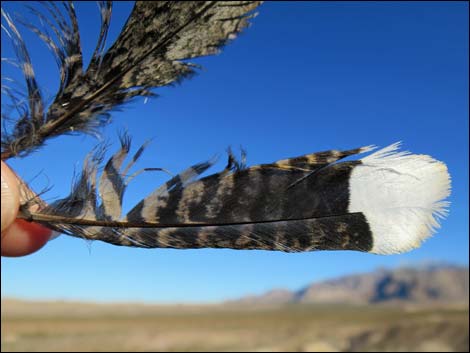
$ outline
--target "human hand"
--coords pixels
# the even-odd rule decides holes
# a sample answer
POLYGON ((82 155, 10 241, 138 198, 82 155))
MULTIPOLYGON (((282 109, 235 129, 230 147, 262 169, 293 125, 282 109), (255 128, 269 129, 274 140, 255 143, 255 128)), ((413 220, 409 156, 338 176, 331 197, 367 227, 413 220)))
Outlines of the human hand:
POLYGON ((21 219, 16 219, 20 204, 20 194, 19 190, 20 184, 18 178, 5 163, 1 160, 1 255, 14 257, 28 255, 40 249, 50 238, 52 231, 38 224, 25 221, 21 219))

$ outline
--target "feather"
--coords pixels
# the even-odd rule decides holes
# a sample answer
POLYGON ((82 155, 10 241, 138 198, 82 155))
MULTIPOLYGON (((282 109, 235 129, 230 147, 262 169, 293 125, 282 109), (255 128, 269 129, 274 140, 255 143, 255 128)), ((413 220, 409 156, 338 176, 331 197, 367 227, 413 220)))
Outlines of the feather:
MULTIPOLYGON (((130 139, 124 135, 121 139, 121 148, 107 161, 97 186, 98 167, 103 159, 103 149, 99 148, 85 160, 82 172, 69 196, 35 212, 30 211, 34 199, 21 208, 19 217, 42 224, 57 231, 86 239, 103 241, 117 245, 151 248, 220 248, 274 250, 293 252, 319 250, 354 250, 379 254, 401 253, 417 247, 439 226, 438 218, 445 216, 448 205, 444 200, 449 194, 450 182, 445 164, 426 156, 397 151, 399 144, 395 144, 358 160, 339 162, 343 158, 370 151, 371 146, 344 151, 326 151, 245 168, 229 151, 228 165, 223 171, 198 179, 215 161, 210 161, 194 165, 171 179, 146 197, 125 215, 121 215, 123 194, 126 186, 123 162, 130 149, 130 139)), ((142 146, 130 163, 135 163, 142 152, 142 146)))
MULTIPOLYGON (((343 161, 344 158, 372 151, 371 146, 343 151, 332 150, 285 159, 272 163, 246 167, 244 151, 239 161, 229 149, 227 166, 221 172, 201 177, 216 161, 212 160, 193 165, 170 179, 134 206, 126 215, 122 215, 122 204, 126 187, 135 176, 146 170, 164 170, 160 168, 147 168, 128 175, 148 144, 141 146, 129 162, 124 164, 131 150, 131 139, 123 134, 120 149, 103 165, 106 148, 100 144, 87 156, 69 196, 47 205, 35 194, 27 194, 18 214, 19 218, 40 223, 56 231, 91 240, 98 240, 117 245, 150 248, 221 248, 274 250, 290 252, 321 250, 353 250, 378 254, 402 253, 417 247, 434 232, 447 212, 450 178, 445 165, 428 156, 398 151, 399 144, 395 144, 359 159, 343 161)), ((217 53, 220 48, 247 26, 259 1, 137 1, 121 33, 107 51, 105 46, 112 10, 111 1, 100 1, 101 29, 89 66, 84 69, 78 22, 73 3, 44 2, 45 14, 34 8, 30 8, 46 27, 41 28, 24 21, 19 21, 44 41, 54 55, 59 69, 60 83, 53 102, 48 106, 42 97, 27 48, 12 18, 2 10, 6 26, 2 26, 11 40, 26 81, 26 92, 22 93, 7 85, 1 87, 19 116, 16 120, 2 114, 2 121, 15 121, 2 135, 2 159, 25 155, 44 144, 50 137, 79 132, 93 132, 108 121, 112 110, 121 107, 137 96, 152 97, 154 88, 175 83, 193 74, 196 66, 183 60, 217 53)))
POLYGON ((60 85, 53 101, 47 108, 39 88, 27 48, 12 18, 2 10, 2 16, 7 24, 3 27, 11 39, 27 84, 27 92, 18 98, 10 87, 1 87, 16 102, 22 100, 29 103, 22 105, 22 114, 11 129, 2 134, 2 160, 18 155, 23 156, 43 145, 47 139, 65 134, 81 132, 95 133, 98 127, 108 122, 110 117, 109 112, 121 106, 137 96, 154 97, 153 88, 176 83, 194 73, 195 65, 181 61, 201 56, 216 54, 227 41, 234 39, 239 32, 248 25, 248 20, 254 16, 253 11, 261 2, 253 1, 137 1, 122 31, 112 46, 105 52, 104 48, 111 17, 112 5, 111 1, 100 1, 101 27, 99 37, 88 68, 83 68, 83 58, 77 16, 72 2, 63 2, 61 7, 53 1, 43 4, 48 16, 31 7, 31 11, 55 34, 56 40, 46 31, 24 21, 21 22, 39 36, 46 44, 54 55, 60 71, 60 85))

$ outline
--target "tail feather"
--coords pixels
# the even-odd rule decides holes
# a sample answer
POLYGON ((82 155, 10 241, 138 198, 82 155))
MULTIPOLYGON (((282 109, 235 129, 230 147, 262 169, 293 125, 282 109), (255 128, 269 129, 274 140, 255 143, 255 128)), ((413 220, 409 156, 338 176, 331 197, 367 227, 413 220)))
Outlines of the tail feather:
MULTIPOLYGON (((320 250, 352 250, 382 254, 401 253, 415 248, 438 227, 438 219, 446 215, 448 204, 444 199, 450 194, 450 179, 444 164, 426 156, 397 151, 397 143, 358 160, 339 162, 340 157, 370 151, 370 147, 346 151, 326 151, 285 160, 276 163, 226 170, 196 180, 213 162, 200 163, 177 175, 141 201, 126 216, 120 217, 122 198, 125 188, 121 166, 129 151, 128 139, 122 138, 121 148, 108 162, 102 174, 99 187, 95 188, 100 149, 97 157, 91 159, 69 197, 58 201, 37 212, 23 212, 20 216, 43 224, 57 231, 93 240, 100 240, 118 245, 152 248, 156 247, 185 249, 190 248, 220 248, 274 250, 292 252, 320 250), (313 163, 309 166, 306 161, 323 160, 320 165, 313 163), (296 168, 301 161, 303 168, 296 168), (91 195, 98 189, 99 195, 91 195)), ((233 163, 233 155, 229 153, 229 165, 233 163)), ((140 153, 133 157, 134 163, 140 153)))

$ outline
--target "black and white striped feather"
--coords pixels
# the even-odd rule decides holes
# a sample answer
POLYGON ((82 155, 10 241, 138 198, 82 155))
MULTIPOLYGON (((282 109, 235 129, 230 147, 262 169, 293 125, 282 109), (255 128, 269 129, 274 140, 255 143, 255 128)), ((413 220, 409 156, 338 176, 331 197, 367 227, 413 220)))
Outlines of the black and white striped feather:
POLYGON ((438 218, 445 216, 448 203, 442 200, 448 196, 450 187, 449 178, 445 165, 426 156, 397 152, 398 143, 358 160, 340 162, 343 158, 371 151, 371 146, 344 151, 326 151, 278 161, 274 163, 245 167, 230 153, 226 169, 202 178, 198 177, 212 166, 214 161, 196 164, 172 178, 142 200, 125 215, 122 214, 122 199, 130 178, 127 173, 144 150, 142 146, 125 167, 124 160, 130 151, 130 140, 124 136, 121 140, 121 149, 108 160, 99 179, 98 168, 103 159, 103 149, 98 149, 86 159, 82 172, 69 196, 35 212, 28 211, 34 204, 34 198, 21 209, 20 217, 43 224, 59 232, 93 240, 100 240, 117 245, 151 248, 220 248, 274 250, 293 252, 319 250, 353 250, 383 254, 400 253, 418 247, 438 226, 438 218))

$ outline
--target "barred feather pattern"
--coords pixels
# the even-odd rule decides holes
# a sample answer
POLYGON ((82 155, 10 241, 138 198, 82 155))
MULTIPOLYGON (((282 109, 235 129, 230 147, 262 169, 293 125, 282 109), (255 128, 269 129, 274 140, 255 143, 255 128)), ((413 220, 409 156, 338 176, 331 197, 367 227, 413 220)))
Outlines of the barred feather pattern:
POLYGON ((2 88, 12 100, 29 102, 22 108, 22 113, 12 131, 2 134, 2 160, 18 155, 25 155, 44 144, 47 139, 59 135, 80 132, 95 132, 98 127, 109 121, 109 112, 121 106, 137 96, 154 96, 153 88, 176 83, 194 73, 195 65, 181 61, 201 56, 216 54, 228 41, 234 39, 248 24, 249 19, 256 15, 252 11, 261 3, 257 1, 137 1, 122 31, 113 45, 106 52, 104 49, 112 12, 112 2, 100 0, 101 28, 95 51, 87 70, 83 66, 83 60, 77 16, 72 2, 55 3, 51 1, 43 4, 48 16, 31 7, 31 11, 48 27, 41 29, 29 23, 22 22, 42 39, 54 55, 60 71, 60 85, 54 100, 47 109, 35 78, 34 72, 27 48, 12 18, 2 10, 2 15, 6 23, 4 27, 13 44, 27 83, 27 93, 17 99, 14 90, 8 87, 2 88), (48 33, 47 28, 55 34, 56 40, 48 33))
POLYGON ((130 150, 130 139, 124 135, 121 139, 121 148, 107 161, 98 182, 98 170, 103 161, 104 147, 97 147, 86 159, 82 171, 69 196, 33 212, 34 198, 21 207, 19 217, 42 224, 59 232, 92 240, 99 240, 117 245, 150 248, 219 248, 273 250, 289 252, 320 250, 352 250, 382 254, 400 253, 417 247, 439 227, 437 219, 446 216, 448 203, 442 200, 450 194, 450 179, 445 165, 429 157, 397 151, 399 144, 395 144, 358 160, 340 161, 344 158, 373 150, 371 146, 342 151, 334 150, 315 153, 265 164, 246 167, 244 161, 238 161, 230 151, 226 168, 220 172, 204 177, 199 177, 214 164, 214 160, 196 164, 173 177, 142 200, 126 214, 122 216, 122 200, 127 185, 138 172, 128 176, 128 172, 141 155, 147 144, 141 147, 125 167, 124 162, 130 150))
MULTIPOLYGON (((197 178, 214 164, 213 160, 194 165, 172 178, 141 201, 126 216, 121 216, 123 195, 129 180, 126 180, 127 171, 137 161, 145 146, 141 147, 125 168, 123 163, 130 150, 130 138, 122 136, 120 149, 108 160, 98 181, 97 176, 99 167, 103 160, 103 148, 99 147, 86 158, 82 171, 69 197, 57 201, 34 213, 28 212, 35 199, 21 208, 20 217, 41 223, 59 232, 92 240, 100 240, 117 245, 144 247, 196 248, 209 247, 220 248, 277 250, 290 252, 323 249, 351 249, 367 251, 371 245, 361 241, 355 242, 355 233, 359 240, 364 235, 348 226, 347 219, 354 219, 357 215, 331 217, 328 209, 321 210, 321 206, 303 205, 309 203, 298 196, 305 193, 305 185, 300 181, 309 175, 318 174, 318 183, 326 182, 324 187, 336 187, 332 185, 343 173, 348 173, 355 162, 332 164, 343 158, 368 150, 368 148, 361 148, 345 151, 328 151, 280 161, 269 164, 246 167, 230 151, 226 168, 222 171, 200 179, 197 178), (335 235, 331 234, 331 228, 336 231, 339 226, 340 232, 335 235)), ((330 202, 316 194, 316 202, 321 204, 330 202)), ((335 203, 345 203, 347 195, 343 194, 335 203)))

